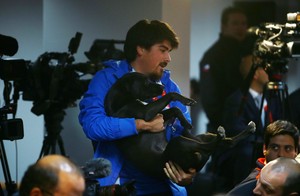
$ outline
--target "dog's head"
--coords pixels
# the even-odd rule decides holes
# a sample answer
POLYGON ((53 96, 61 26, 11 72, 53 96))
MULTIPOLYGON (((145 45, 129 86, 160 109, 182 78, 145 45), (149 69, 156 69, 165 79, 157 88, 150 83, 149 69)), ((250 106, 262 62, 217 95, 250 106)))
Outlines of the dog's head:
POLYGON ((134 72, 126 74, 121 78, 120 79, 120 83, 123 87, 123 91, 127 93, 127 95, 129 95, 133 97, 131 98, 137 99, 144 100, 152 98, 161 95, 164 87, 161 85, 149 80, 149 78, 145 75, 137 72, 134 72))

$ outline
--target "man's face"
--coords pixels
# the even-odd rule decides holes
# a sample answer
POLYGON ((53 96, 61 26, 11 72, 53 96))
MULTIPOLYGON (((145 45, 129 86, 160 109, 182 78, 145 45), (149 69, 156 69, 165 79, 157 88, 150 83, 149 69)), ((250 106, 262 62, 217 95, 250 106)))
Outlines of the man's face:
POLYGON ((262 67, 258 67, 255 74, 257 75, 255 76, 258 83, 262 86, 264 86, 268 81, 269 83, 269 78, 267 73, 266 72, 262 67))
POLYGON ((247 19, 245 15, 240 13, 233 13, 228 16, 228 20, 227 23, 222 25, 222 34, 226 36, 232 37, 240 41, 241 41, 246 37, 247 29, 247 19))
POLYGON ((170 53, 172 49, 172 48, 169 42, 170 41, 163 41, 163 42, 155 44, 150 48, 148 50, 143 48, 138 48, 139 64, 138 70, 135 71, 137 71, 145 74, 149 76, 153 79, 155 80, 159 80, 162 76, 163 72, 164 69, 171 60, 170 53))
POLYGON ((298 152, 295 147, 293 138, 289 135, 285 134, 286 135, 278 135, 271 138, 270 141, 269 145, 264 147, 264 152, 266 159, 266 161, 267 163, 279 157, 295 158, 297 156, 298 152))
POLYGON ((253 191, 254 195, 267 196, 283 196, 283 186, 286 180, 287 174, 284 172, 276 172, 269 168, 272 168, 270 167, 264 167, 261 172, 255 188, 253 191))
POLYGON ((85 189, 85 182, 83 177, 73 173, 65 172, 60 172, 59 175, 59 180, 57 188, 54 193, 53 195, 62 196, 82 196, 85 189))

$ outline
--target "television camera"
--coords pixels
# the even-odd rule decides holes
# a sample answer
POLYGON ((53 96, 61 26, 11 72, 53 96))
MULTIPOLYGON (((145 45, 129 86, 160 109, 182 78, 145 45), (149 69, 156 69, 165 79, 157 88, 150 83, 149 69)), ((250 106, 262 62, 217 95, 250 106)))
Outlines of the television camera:
MULTIPOLYGON (((300 13, 287 13, 287 21, 285 24, 271 23, 264 23, 257 27, 252 27, 247 31, 251 34, 256 36, 256 40, 253 46, 252 54, 253 58, 253 62, 252 67, 247 79, 246 78, 248 88, 257 68, 258 67, 262 67, 267 73, 270 81, 265 85, 262 100, 266 99, 268 102, 268 106, 265 111, 269 123, 278 119, 290 119, 292 118, 288 101, 288 89, 286 84, 282 80, 284 75, 288 70, 288 63, 291 58, 296 58, 300 57, 300 13)), ((260 111, 260 115, 263 111, 263 102, 261 102, 260 111)), ((244 93, 246 94, 247 88, 244 93)))
MULTIPOLYGON (((75 37, 71 38, 68 48, 68 52, 46 52, 39 56, 35 62, 26 61, 22 59, 7 60, 1 59, 0 64, 0 78, 5 81, 10 85, 10 89, 14 88, 14 96, 13 94, 14 105, 16 105, 20 92, 22 92, 23 101, 34 101, 31 110, 34 114, 39 115, 43 114, 47 134, 44 141, 40 156, 50 153, 54 154, 56 149, 55 147, 57 141, 60 148, 61 154, 65 155, 62 140, 59 134, 62 129, 61 123, 65 114, 64 109, 76 106, 76 100, 80 98, 87 89, 90 79, 82 79, 85 75, 89 74, 93 75, 99 70, 105 67, 102 62, 111 58, 120 59, 124 58, 123 52, 115 48, 114 44, 121 44, 125 41, 96 39, 89 51, 84 52, 89 61, 85 63, 74 63, 75 60, 73 55, 76 53, 79 46, 82 34, 77 32, 75 37)), ((13 47, 9 52, 10 54, 14 52, 13 47)))
POLYGON ((257 36, 256 42, 255 42, 253 50, 253 56, 256 58, 255 65, 263 67, 268 74, 270 81, 279 81, 282 79, 282 75, 288 71, 288 63, 290 58, 295 58, 300 57, 300 13, 296 12, 297 13, 287 13, 287 23, 283 24, 273 23, 264 23, 257 27, 253 27, 249 28, 248 32, 257 36))
POLYGON ((0 35, 0 77, 4 82, 5 85, 3 93, 5 102, 5 106, 0 111, 0 125, 1 159, 6 182, 6 187, 11 195, 16 191, 16 185, 11 179, 5 153, 4 145, 2 140, 11 140, 22 139, 24 135, 22 119, 7 119, 8 114, 15 116, 20 92, 22 92, 22 98, 26 101, 33 101, 31 112, 37 115, 43 114, 46 128, 46 132, 40 156, 50 153, 54 154, 56 149, 56 143, 60 148, 61 154, 65 155, 62 139, 59 134, 62 129, 61 123, 65 115, 64 108, 76 106, 75 101, 80 98, 87 89, 90 79, 82 79, 82 76, 89 74, 94 74, 99 70, 104 68, 102 62, 111 58, 121 59, 124 58, 123 52, 115 48, 113 44, 121 44, 125 41, 95 39, 93 44, 90 50, 84 53, 90 61, 83 63, 74 63, 75 60, 73 54, 77 53, 82 34, 77 32, 75 37, 71 38, 68 48, 68 52, 46 52, 39 56, 35 62, 27 61, 20 59, 3 59, 2 55, 12 56, 18 51, 18 42, 13 38, 9 36, 0 35), (12 89, 13 91, 12 99, 10 98, 12 89))
MULTIPOLYGON (((16 192, 17 188, 16 182, 13 181, 11 177, 8 163, 4 144, 2 140, 15 140, 22 139, 24 135, 23 127, 23 123, 22 119, 15 118, 16 115, 17 105, 15 102, 11 103, 10 95, 12 89, 12 85, 9 81, 13 78, 20 78, 20 72, 14 72, 10 63, 2 59, 3 55, 13 56, 17 52, 18 48, 18 43, 16 39, 9 36, 1 35, 0 33, 0 77, 4 82, 3 96, 5 105, 0 109, 0 155, 1 163, 5 180, 5 184, 8 195, 11 195, 16 192), (13 118, 8 120, 8 115, 12 114, 13 118)), ((14 60, 16 66, 23 65, 23 60, 14 60)), ((4 192, 1 185, 0 187, 1 195, 4 195, 4 192)))

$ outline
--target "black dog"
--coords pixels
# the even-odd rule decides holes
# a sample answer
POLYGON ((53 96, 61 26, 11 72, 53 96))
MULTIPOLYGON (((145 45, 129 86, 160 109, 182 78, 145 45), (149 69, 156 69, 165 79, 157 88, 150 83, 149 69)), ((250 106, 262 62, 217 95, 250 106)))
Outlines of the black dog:
POLYGON ((163 90, 163 86, 150 81, 146 76, 140 73, 134 72, 125 75, 119 79, 111 88, 106 96, 105 103, 105 108, 107 115, 114 117, 143 119, 146 121, 153 119, 159 113, 163 114, 164 119, 166 123, 173 118, 179 118, 181 125, 185 128, 184 135, 174 138, 168 143, 165 136, 165 132, 153 133, 147 132, 143 132, 137 135, 118 140, 117 144, 120 150, 126 158, 142 171, 150 175, 158 177, 165 177, 163 170, 165 162, 169 160, 176 162, 186 171, 190 168, 195 168, 199 170, 203 167, 214 150, 221 141, 227 143, 227 145, 233 145, 242 139, 246 137, 255 130, 255 125, 250 124, 246 130, 234 138, 225 138, 225 130, 219 127, 218 134, 203 134, 196 136, 191 135, 188 130, 192 129, 192 125, 187 121, 179 108, 174 107, 164 110, 165 107, 172 101, 179 101, 185 105, 189 106, 196 103, 193 99, 187 98, 177 93, 168 93, 159 99, 144 105, 143 101, 153 98, 162 94, 163 90))

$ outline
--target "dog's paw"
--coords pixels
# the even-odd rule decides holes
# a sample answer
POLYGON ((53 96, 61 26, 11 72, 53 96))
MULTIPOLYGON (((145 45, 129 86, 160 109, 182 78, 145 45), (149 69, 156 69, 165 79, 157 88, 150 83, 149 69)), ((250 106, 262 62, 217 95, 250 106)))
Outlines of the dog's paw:
POLYGON ((225 138, 226 137, 225 130, 222 126, 219 126, 217 130, 217 134, 222 138, 225 138))
POLYGON ((193 127, 191 123, 190 123, 186 120, 182 120, 181 122, 180 120, 180 124, 186 129, 189 130, 193 129, 193 127))
POLYGON ((252 121, 251 120, 248 124, 247 130, 252 133, 254 133, 256 130, 256 124, 252 121))
POLYGON ((186 102, 185 100, 184 105, 189 106, 191 106, 197 103, 195 100, 188 98, 190 99, 186 99, 186 102))

